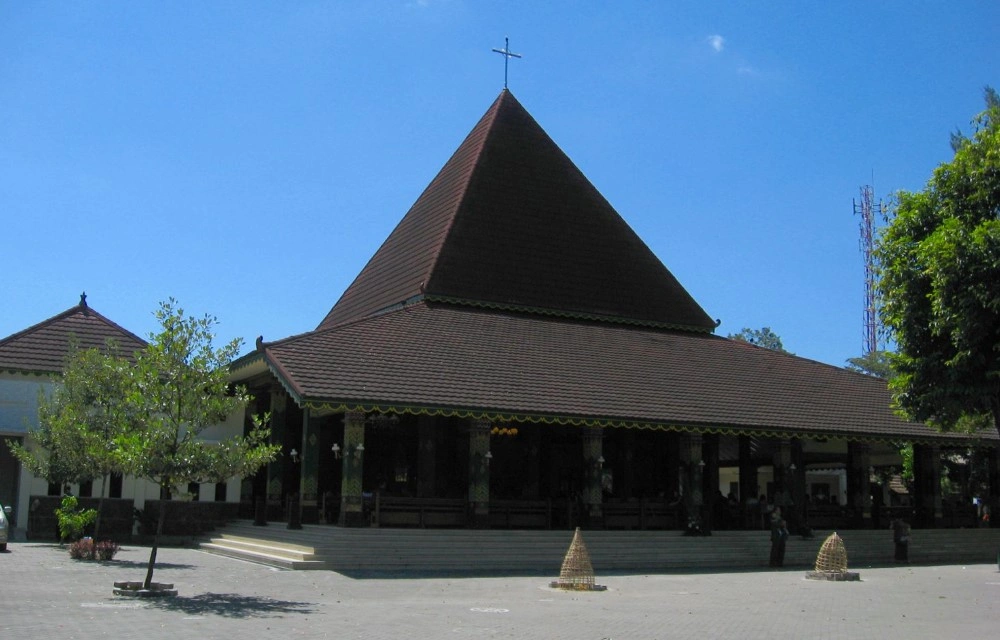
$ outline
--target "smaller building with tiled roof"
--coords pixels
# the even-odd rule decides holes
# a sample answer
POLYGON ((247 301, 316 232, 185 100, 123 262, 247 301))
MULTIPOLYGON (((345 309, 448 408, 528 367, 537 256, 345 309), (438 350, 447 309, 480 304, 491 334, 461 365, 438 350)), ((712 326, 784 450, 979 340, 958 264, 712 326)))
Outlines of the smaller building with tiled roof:
POLYGON ((115 343, 122 354, 127 356, 146 347, 145 341, 102 315, 87 304, 86 294, 82 294, 78 304, 50 318, 0 340, 0 372, 48 375, 61 372, 71 349, 105 348, 111 342, 115 343))
POLYGON ((51 388, 56 381, 73 349, 107 348, 112 342, 123 356, 128 357, 146 347, 146 342, 90 307, 86 300, 86 294, 81 294, 79 303, 54 316, 0 340, 0 504, 13 507, 18 530, 25 530, 28 513, 29 495, 41 491, 44 496, 45 482, 28 474, 10 452, 7 441, 23 443, 28 433, 37 423, 39 394, 51 388))
MULTIPOLYGON (((148 346, 147 342, 90 307, 83 293, 78 304, 48 319, 0 340, 0 503, 13 508, 17 534, 49 540, 55 531, 53 510, 66 487, 51 484, 45 479, 32 476, 12 455, 6 443, 13 440, 30 448, 34 446, 29 433, 38 423, 39 397, 58 384, 67 359, 75 349, 115 349, 120 356, 130 359, 148 346)), ((111 477, 68 486, 68 490, 81 498, 81 503, 96 508, 101 493, 112 500, 104 502, 108 510, 102 517, 103 534, 119 538, 126 537, 132 533, 134 509, 142 510, 149 500, 159 500, 164 493, 159 486, 146 480, 112 473, 111 477)), ((221 514, 231 517, 235 514, 240 492, 239 478, 224 482, 189 486, 184 494, 217 503, 199 508, 199 518, 205 522, 214 520, 221 514)), ((240 433, 242 426, 242 413, 225 418, 202 435, 208 441, 221 440, 240 433)))

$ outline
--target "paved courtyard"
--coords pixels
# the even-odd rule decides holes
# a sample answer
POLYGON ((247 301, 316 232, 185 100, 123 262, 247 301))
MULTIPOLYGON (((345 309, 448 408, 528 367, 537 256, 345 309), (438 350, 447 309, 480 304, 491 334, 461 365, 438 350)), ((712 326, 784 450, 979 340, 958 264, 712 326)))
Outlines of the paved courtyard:
POLYGON ((114 580, 142 580, 149 548, 126 545, 112 563, 73 562, 65 550, 53 544, 14 542, 0 558, 0 638, 23 640, 45 639, 140 638, 144 640, 259 638, 571 638, 575 640, 682 638, 993 638, 1000 634, 1000 574, 996 565, 851 568, 861 572, 860 584, 807 581, 802 570, 759 572, 621 576, 597 576, 608 591, 588 593, 556 591, 546 585, 553 576, 502 578, 352 578, 332 572, 289 572, 211 555, 192 549, 161 548, 155 580, 174 583, 179 596, 155 601, 139 601, 111 595, 114 580))

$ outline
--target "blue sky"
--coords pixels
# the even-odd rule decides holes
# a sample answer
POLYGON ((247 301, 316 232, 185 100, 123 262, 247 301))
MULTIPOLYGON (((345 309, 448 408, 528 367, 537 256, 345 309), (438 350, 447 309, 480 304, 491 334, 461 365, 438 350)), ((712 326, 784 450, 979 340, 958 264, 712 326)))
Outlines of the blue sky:
POLYGON ((448 0, 343 2, 0 2, 0 336, 9 335, 71 307, 86 290, 90 306, 143 337, 156 328, 152 311, 171 295, 189 312, 219 317, 219 337, 274 340, 313 329, 499 93, 503 85, 503 57, 491 52, 509 36, 511 49, 524 57, 510 62, 510 90, 720 325, 721 335, 769 325, 795 354, 839 366, 862 351, 863 265, 852 201, 873 178, 877 198, 923 187, 935 166, 950 158, 949 135, 981 110, 983 85, 1000 86, 1000 2, 553 2, 448 0))

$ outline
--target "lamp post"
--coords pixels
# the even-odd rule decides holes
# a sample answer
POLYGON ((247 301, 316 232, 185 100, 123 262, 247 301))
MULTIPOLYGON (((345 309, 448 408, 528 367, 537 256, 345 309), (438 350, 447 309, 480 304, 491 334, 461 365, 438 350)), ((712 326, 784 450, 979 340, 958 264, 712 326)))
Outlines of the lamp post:
MULTIPOLYGON (((288 498, 288 508, 287 529, 293 530, 302 529, 301 520, 301 515, 299 505, 299 496, 298 492, 292 492, 288 498)), ((294 447, 289 453, 289 457, 294 465, 298 465, 300 461, 300 455, 294 447)))

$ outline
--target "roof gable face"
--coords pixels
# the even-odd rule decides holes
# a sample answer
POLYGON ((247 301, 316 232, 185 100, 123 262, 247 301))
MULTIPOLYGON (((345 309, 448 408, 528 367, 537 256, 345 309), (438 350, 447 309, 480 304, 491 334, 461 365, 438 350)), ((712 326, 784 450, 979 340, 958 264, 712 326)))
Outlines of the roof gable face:
POLYGON ((505 89, 319 327, 324 328, 377 313, 415 298, 581 317, 597 317, 619 321, 711 332, 715 323, 509 92, 505 89))
POLYGON ((145 341, 91 309, 85 303, 74 307, 38 324, 0 340, 0 370, 43 374, 58 373, 62 371, 67 357, 73 344, 82 349, 104 348, 109 340, 114 340, 119 346, 123 355, 129 355, 146 347, 145 341))

